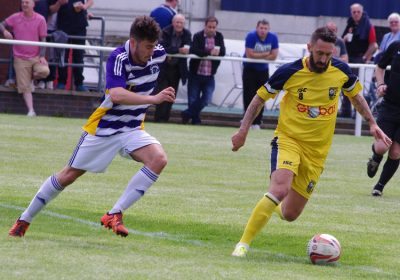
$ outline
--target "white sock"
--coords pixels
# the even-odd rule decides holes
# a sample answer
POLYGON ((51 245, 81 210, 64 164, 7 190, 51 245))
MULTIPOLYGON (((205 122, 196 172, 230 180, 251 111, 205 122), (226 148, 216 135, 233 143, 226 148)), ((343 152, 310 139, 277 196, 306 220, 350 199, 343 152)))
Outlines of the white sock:
POLYGON ((145 166, 143 166, 132 178, 128 184, 127 187, 122 195, 113 207, 109 212, 110 215, 115 213, 122 212, 127 209, 143 196, 144 194, 152 185, 158 178, 158 175, 145 166))
POLYGON ((55 175, 52 175, 44 182, 26 210, 21 215, 20 219, 25 221, 31 223, 33 219, 45 206, 49 202, 54 198, 64 189, 57 180, 55 175))

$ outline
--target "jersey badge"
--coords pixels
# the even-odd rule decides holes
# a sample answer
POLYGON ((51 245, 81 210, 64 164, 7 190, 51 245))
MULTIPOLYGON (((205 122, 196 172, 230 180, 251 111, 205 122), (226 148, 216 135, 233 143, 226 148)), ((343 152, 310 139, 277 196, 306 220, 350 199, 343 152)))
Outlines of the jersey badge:
POLYGON ((334 100, 337 95, 338 91, 338 87, 330 87, 328 92, 328 96, 330 100, 334 100))

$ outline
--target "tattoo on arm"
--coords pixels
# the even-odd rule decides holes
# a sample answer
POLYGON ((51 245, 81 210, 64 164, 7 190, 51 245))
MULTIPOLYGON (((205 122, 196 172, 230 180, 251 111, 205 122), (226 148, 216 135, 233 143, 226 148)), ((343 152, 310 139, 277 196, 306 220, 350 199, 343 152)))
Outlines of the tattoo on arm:
POLYGON ((374 120, 374 119, 367 103, 365 99, 361 94, 357 94, 357 95, 350 99, 352 103, 355 108, 362 116, 367 122, 374 120))
POLYGON ((243 124, 247 124, 250 125, 259 113, 263 107, 265 102, 257 95, 253 98, 253 99, 249 105, 249 106, 246 111, 245 115, 243 119, 243 124))

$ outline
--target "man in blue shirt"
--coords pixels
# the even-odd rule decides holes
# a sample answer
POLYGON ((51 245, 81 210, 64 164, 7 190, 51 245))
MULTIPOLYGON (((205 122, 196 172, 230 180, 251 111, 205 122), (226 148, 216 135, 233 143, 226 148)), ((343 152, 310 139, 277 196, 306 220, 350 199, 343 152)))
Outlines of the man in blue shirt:
POLYGON ((164 4, 163 4, 151 11, 150 16, 155 19, 155 21, 159 24, 161 29, 163 29, 168 26, 172 24, 172 20, 173 18, 176 14, 176 8, 179 2, 178 0, 166 0, 164 4))
MULTIPOLYGON (((258 21, 256 30, 255 30, 247 34, 245 41, 245 52, 244 57, 256 59, 273 60, 277 58, 279 48, 277 35, 273 33, 269 32, 270 28, 269 22, 265 19, 258 21)), ((243 72, 243 97, 244 111, 246 111, 250 103, 255 95, 258 88, 264 84, 269 77, 268 63, 244 63, 243 72)), ((261 111, 252 123, 252 129, 260 129, 262 119, 263 109, 261 111)))

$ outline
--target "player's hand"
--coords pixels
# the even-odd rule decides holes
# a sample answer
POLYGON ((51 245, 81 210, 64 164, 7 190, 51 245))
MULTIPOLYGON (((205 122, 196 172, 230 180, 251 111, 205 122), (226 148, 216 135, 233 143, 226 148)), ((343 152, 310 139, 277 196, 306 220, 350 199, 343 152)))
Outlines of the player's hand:
POLYGON ((174 88, 170 87, 166 88, 160 92, 155 96, 156 100, 155 104, 159 104, 163 102, 169 102, 174 103, 175 101, 175 92, 174 88))
POLYGON ((378 86, 376 90, 378 97, 381 97, 385 95, 386 94, 387 86, 386 84, 380 84, 382 85, 378 86))
POLYGON ((232 151, 238 151, 245 143, 247 134, 242 131, 239 130, 233 135, 231 139, 232 143, 232 151))
POLYGON ((380 129, 378 125, 375 124, 370 127, 370 131, 371 133, 377 141, 381 140, 386 146, 390 147, 392 143, 392 140, 380 129))

